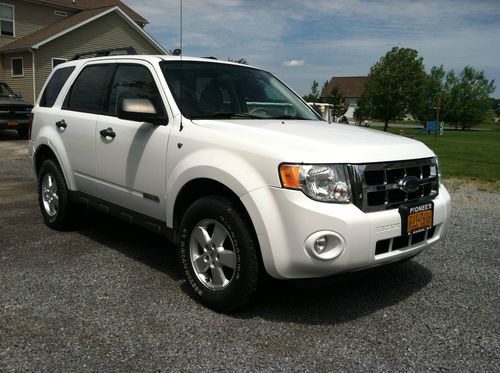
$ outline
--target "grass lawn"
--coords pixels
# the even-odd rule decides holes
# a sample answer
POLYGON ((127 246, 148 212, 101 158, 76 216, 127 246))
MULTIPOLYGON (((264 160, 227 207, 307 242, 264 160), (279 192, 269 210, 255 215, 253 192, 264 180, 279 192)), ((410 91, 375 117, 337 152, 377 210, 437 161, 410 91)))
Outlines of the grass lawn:
MULTIPOLYGON (((443 176, 445 180, 448 178, 462 178, 467 179, 476 184, 482 189, 490 190, 500 192, 500 131, 445 131, 444 135, 435 140, 433 135, 415 135, 417 130, 413 129, 404 129, 405 136, 413 137, 423 142, 433 150, 438 155, 443 176)), ((400 133, 400 128, 389 128, 390 132, 396 133, 400 133)))

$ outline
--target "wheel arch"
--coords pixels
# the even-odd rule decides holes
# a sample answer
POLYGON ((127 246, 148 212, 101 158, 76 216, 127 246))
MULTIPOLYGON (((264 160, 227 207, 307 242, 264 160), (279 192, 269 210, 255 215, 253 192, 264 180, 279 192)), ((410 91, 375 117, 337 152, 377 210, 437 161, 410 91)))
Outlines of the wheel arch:
POLYGON ((33 160, 33 165, 36 175, 38 175, 38 172, 43 162, 47 159, 51 159, 55 161, 61 170, 68 188, 74 190, 74 181, 72 177, 66 172, 67 166, 66 168, 63 162, 51 146, 47 143, 43 142, 38 145, 34 153, 33 160))
POLYGON ((190 205, 198 199, 212 195, 223 195, 237 205, 240 210, 244 215, 244 218, 248 223, 255 240, 258 245, 257 256, 261 268, 266 268, 263 260, 261 244, 258 237, 256 228, 252 219, 246 207, 238 195, 231 188, 216 180, 208 178, 198 178, 189 181, 182 187, 176 197, 173 212, 172 229, 173 227, 173 238, 174 242, 178 242, 178 236, 180 224, 184 213, 190 205))
POLYGON ((184 213, 191 204, 197 200, 204 197, 217 194, 219 195, 223 195, 235 202, 241 209, 245 216, 252 225, 252 228, 255 233, 252 221, 244 205, 236 193, 224 184, 216 180, 208 178, 197 178, 191 180, 184 184, 177 194, 173 208, 172 223, 172 227, 176 233, 177 232, 184 213))

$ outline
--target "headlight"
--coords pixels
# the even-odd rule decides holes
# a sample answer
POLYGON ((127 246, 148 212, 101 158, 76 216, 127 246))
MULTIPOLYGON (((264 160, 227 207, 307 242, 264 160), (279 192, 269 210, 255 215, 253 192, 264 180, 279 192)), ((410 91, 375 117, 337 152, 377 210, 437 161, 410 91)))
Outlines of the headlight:
POLYGON ((347 203, 351 201, 351 189, 345 166, 341 165, 309 165, 287 164, 283 164, 279 167, 282 186, 288 189, 295 189, 303 191, 309 197, 318 201, 347 203))
POLYGON ((434 176, 437 177, 439 185, 442 185, 442 181, 441 174, 439 166, 439 161, 437 155, 434 159, 433 165, 431 165, 430 170, 430 176, 434 176))

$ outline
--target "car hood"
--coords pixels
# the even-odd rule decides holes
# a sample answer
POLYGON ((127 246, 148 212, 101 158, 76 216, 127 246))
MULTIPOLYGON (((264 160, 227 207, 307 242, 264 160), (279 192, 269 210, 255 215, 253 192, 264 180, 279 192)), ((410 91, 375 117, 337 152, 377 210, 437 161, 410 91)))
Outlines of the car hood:
POLYGON ((233 139, 243 139, 245 143, 245 150, 268 153, 277 159, 288 162, 307 163, 363 163, 393 161, 405 159, 416 159, 433 157, 434 153, 423 143, 403 136, 386 133, 380 131, 341 124, 331 124, 321 121, 289 120, 193 120, 195 124, 217 132, 218 141, 224 141, 223 137, 230 136, 231 140, 224 143, 234 143, 233 139))

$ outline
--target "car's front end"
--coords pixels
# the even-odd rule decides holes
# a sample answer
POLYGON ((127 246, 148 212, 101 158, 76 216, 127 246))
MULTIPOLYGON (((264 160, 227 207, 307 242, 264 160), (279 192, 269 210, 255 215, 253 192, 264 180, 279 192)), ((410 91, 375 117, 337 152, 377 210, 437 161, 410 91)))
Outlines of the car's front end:
POLYGON ((275 277, 288 279, 318 277, 368 268, 390 263, 414 256, 443 238, 450 212, 450 196, 439 179, 436 157, 422 159, 358 164, 330 165, 281 165, 282 187, 260 188, 243 197, 244 203, 249 206, 257 222, 257 230, 263 251, 263 258, 268 272, 275 277))
MULTIPOLYGON (((442 238, 450 212, 450 196, 441 183, 436 155, 423 143, 404 137, 373 130, 336 124, 329 124, 319 118, 306 103, 275 77, 263 71, 240 65, 194 60, 177 60, 173 57, 161 63, 162 70, 180 112, 187 123, 192 122, 197 128, 192 130, 194 141, 182 148, 186 153, 207 154, 191 162, 213 171, 206 173, 238 194, 253 224, 266 270, 273 277, 285 279, 318 277, 368 268, 394 262, 414 256, 442 238), (222 171, 220 180, 213 170, 222 171)), ((191 136, 188 129, 182 136, 191 136)))
POLYGON ((17 95, 4 83, 0 81, 0 130, 10 129, 17 130, 20 136, 27 139, 28 131, 29 117, 34 106, 22 100, 19 95, 17 95))

